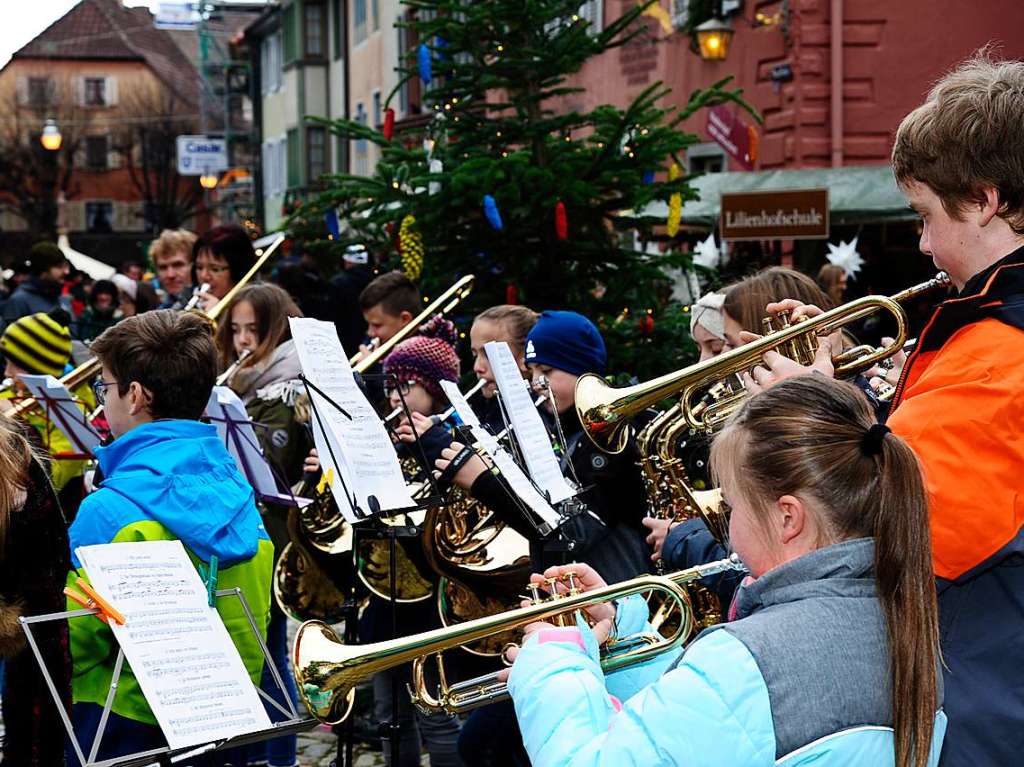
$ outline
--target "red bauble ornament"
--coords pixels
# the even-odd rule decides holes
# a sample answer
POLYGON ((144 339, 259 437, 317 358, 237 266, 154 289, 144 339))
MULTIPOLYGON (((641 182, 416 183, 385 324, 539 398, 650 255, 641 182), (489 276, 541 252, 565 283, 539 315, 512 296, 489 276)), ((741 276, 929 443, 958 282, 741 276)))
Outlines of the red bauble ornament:
POLYGON ((555 224, 556 234, 559 240, 564 241, 568 239, 568 225, 566 207, 560 199, 556 204, 555 209, 555 224))
POLYGON ((516 283, 509 283, 506 287, 506 298, 505 303, 511 305, 518 305, 518 289, 516 283))
POLYGON ((637 319, 637 325, 640 332, 645 336, 649 336, 653 333, 655 326, 654 318, 650 314, 646 314, 637 319))
POLYGON ((385 109, 383 127, 383 135, 386 140, 390 141, 392 138, 394 130, 395 118, 395 111, 391 108, 385 109))

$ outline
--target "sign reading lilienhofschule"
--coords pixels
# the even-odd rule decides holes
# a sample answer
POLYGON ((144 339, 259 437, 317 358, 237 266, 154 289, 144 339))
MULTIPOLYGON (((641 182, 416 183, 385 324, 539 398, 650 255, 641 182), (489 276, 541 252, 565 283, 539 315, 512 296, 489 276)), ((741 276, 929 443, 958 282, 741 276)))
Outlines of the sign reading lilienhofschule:
POLYGON ((745 193, 722 193, 721 198, 721 212, 720 231, 723 240, 801 239, 826 239, 829 235, 829 205, 827 189, 809 189, 805 190, 780 190, 745 193))

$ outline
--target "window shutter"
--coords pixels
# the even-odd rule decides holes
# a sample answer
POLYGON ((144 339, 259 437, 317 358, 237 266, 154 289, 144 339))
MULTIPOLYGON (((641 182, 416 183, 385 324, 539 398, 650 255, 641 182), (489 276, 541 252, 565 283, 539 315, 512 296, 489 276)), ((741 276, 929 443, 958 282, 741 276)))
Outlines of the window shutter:
POLYGON ((118 102, 118 97, 117 78, 113 76, 107 76, 105 79, 105 94, 106 104, 109 106, 115 106, 118 102))

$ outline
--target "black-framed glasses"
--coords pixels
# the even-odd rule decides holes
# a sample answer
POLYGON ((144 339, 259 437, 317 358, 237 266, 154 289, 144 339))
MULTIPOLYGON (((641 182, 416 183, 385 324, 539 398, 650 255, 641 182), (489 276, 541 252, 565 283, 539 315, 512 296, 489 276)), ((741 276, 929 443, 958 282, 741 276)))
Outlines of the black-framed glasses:
POLYGON ((106 396, 105 395, 106 387, 116 385, 117 382, 109 382, 98 379, 92 383, 92 388, 97 405, 105 405, 106 396))
POLYGON ((405 381, 387 381, 384 385, 385 394, 389 396, 395 390, 399 391, 402 396, 405 396, 409 394, 411 387, 418 382, 410 379, 405 381))

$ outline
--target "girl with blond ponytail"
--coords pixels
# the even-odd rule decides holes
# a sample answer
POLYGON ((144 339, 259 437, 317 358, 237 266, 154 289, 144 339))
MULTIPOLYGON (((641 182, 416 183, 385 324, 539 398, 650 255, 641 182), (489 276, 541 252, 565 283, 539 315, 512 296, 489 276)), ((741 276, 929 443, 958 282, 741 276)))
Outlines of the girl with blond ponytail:
MULTIPOLYGON (((623 703, 610 696, 596 650, 611 623, 608 606, 594 611, 595 629, 533 624, 508 682, 527 748, 534 765, 805 765, 888 765, 919 767, 937 764, 947 722, 941 707, 936 599, 931 564, 927 498, 917 460, 907 444, 876 422, 863 395, 855 387, 819 375, 788 380, 748 400, 712 445, 712 468, 730 508, 730 542, 751 572, 734 601, 735 620, 704 631, 665 672, 623 703)), ((619 638, 641 628, 624 599, 617 604, 619 638)), ((628 685, 616 674, 613 689, 637 688, 644 676, 664 668, 664 661, 634 669, 628 685)), ((604 584, 587 565, 550 568, 545 577, 575 569, 589 590, 604 584)))

